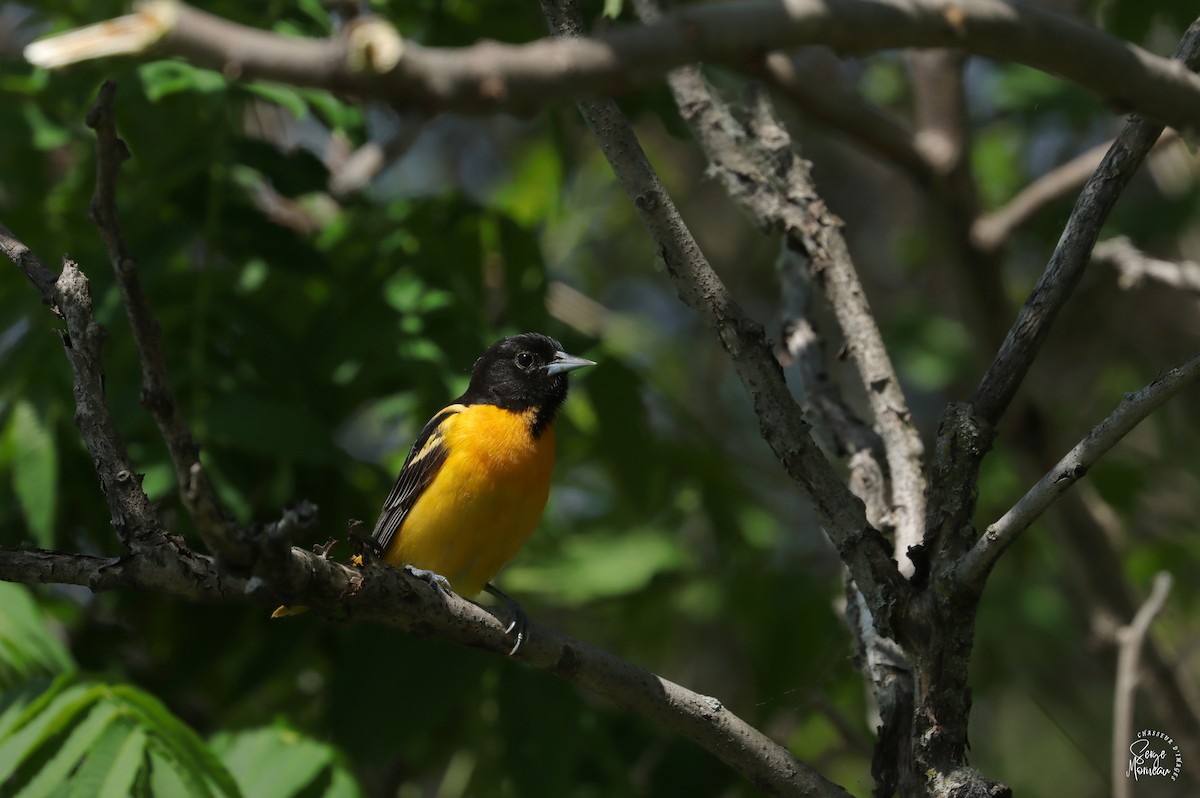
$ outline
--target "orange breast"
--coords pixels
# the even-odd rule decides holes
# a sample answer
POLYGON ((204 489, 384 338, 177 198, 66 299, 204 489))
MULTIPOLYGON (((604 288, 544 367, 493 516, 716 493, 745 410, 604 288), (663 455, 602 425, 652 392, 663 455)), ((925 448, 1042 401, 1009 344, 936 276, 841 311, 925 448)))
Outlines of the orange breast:
POLYGON ((455 592, 468 597, 475 595, 520 548, 541 519, 548 495, 555 450, 552 425, 534 440, 528 432, 533 411, 518 414, 488 405, 474 405, 446 420, 443 429, 448 455, 436 478, 413 506, 384 558, 395 566, 409 564, 445 575, 455 592))

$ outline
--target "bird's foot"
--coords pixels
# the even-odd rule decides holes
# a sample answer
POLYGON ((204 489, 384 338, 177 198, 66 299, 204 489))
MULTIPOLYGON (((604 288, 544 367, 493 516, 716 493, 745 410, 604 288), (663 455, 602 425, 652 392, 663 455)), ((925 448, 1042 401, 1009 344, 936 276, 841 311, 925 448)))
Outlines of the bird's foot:
POLYGON ((428 583, 444 596, 452 592, 449 580, 444 576, 432 570, 417 568, 411 565, 405 565, 404 569, 414 576, 428 583))
POLYGON ((505 634, 511 634, 515 631, 516 638, 513 647, 509 652, 509 656, 514 655, 528 638, 529 618, 517 601, 493 585, 489 583, 484 586, 485 591, 503 601, 510 615, 510 623, 505 630, 505 634))

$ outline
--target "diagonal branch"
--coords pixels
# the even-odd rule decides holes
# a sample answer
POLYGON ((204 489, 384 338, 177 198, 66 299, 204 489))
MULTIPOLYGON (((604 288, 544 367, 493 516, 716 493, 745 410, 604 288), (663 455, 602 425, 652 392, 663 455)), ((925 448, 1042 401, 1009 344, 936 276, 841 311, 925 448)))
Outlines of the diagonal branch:
MULTIPOLYGON (((606 100, 584 100, 579 103, 580 111, 654 241, 681 300, 714 329, 752 401, 764 437, 788 473, 812 503, 819 518, 865 596, 882 631, 890 632, 890 618, 903 593, 903 583, 882 535, 867 523, 861 502, 849 492, 811 437, 810 427, 793 398, 761 326, 743 312, 706 259, 648 161, 630 125, 614 102, 606 100)), ((542 5, 553 30, 561 35, 578 36, 582 26, 573 0, 544 0, 542 5)))
POLYGON ((22 270, 42 295, 42 302, 49 307, 56 316, 62 317, 61 309, 56 305, 56 275, 48 268, 44 266, 34 253, 5 226, 0 223, 0 249, 18 268, 22 270))
POLYGON ((167 446, 184 504, 200 535, 210 550, 230 557, 232 562, 246 563, 245 553, 231 544, 227 521, 200 463, 199 452, 174 393, 166 368, 161 338, 161 328, 148 304, 138 276, 138 264, 121 233, 116 204, 116 184, 120 165, 130 157, 125 144, 117 135, 113 103, 117 84, 110 80, 101 85, 98 98, 87 113, 87 125, 96 131, 97 170, 95 187, 88 213, 105 243, 138 351, 143 375, 141 402, 153 417, 167 446))
MULTIPOLYGON (((219 567, 212 558, 191 552, 180 544, 170 556, 106 558, 41 550, 0 551, 0 579, 8 582, 79 584, 96 591, 120 589, 146 591, 192 602, 273 606, 285 598, 347 621, 374 623, 507 656, 511 645, 502 623, 485 609, 454 594, 444 595, 402 570, 376 564, 365 569, 349 568, 315 553, 292 547, 279 562, 270 584, 257 576, 239 576, 219 567)), ((539 626, 514 658, 598 694, 689 739, 734 766, 757 785, 769 790, 775 775, 803 767, 786 751, 725 707, 718 698, 702 695, 588 644, 557 631, 539 626)), ((799 773, 794 779, 806 795, 846 798, 844 790, 814 774, 799 773)))
MULTIPOLYGON (((1081 189, 1101 164, 1106 153, 1111 149, 1113 142, 1107 142, 1085 151, 1028 184, 1004 205, 977 218, 972 225, 970 233, 973 243, 985 252, 995 252, 1005 244, 1011 235, 1049 205, 1081 189)), ((1165 129, 1150 150, 1155 152, 1179 140, 1178 132, 1165 129)))
POLYGON ((1115 107, 1134 111, 1179 129, 1200 128, 1200 80, 1176 64, 1065 16, 1034 6, 995 0, 950 3, 940 0, 757 0, 694 5, 674 12, 654 26, 620 26, 605 35, 571 41, 544 39, 520 46, 486 42, 463 48, 431 48, 403 39, 389 23, 377 17, 357 17, 333 40, 307 40, 245 27, 169 0, 141 2, 135 14, 35 42, 26 49, 26 58, 39 66, 59 67, 85 59, 153 51, 157 55, 176 56, 240 79, 265 79, 435 110, 526 113, 549 104, 596 94, 612 94, 650 81, 672 68, 700 61, 738 65, 765 52, 805 44, 824 44, 849 55, 899 48, 951 48, 1032 66, 1084 86, 1115 107))
POLYGON ((965 583, 977 585, 980 589, 989 572, 1002 553, 1063 493, 1082 477, 1100 458, 1152 412, 1183 390, 1200 381, 1200 355, 1160 377, 1138 392, 1126 395, 1116 409, 1069 452, 1000 519, 989 527, 961 563, 960 574, 965 583))
MULTIPOLYGON (((750 123, 738 122, 705 81, 698 67, 683 67, 668 74, 668 82, 679 108, 727 193, 765 231, 782 231, 791 247, 809 255, 811 270, 828 297, 868 397, 874 421, 880 430, 891 480, 891 521, 896 530, 896 550, 903 574, 912 573, 905 552, 921 540, 924 520, 923 446, 842 235, 840 220, 829 211, 812 182, 808 164, 796 155, 786 129, 775 119, 764 96, 759 95, 750 123)), ((662 11, 655 0, 639 0, 635 4, 640 17, 650 25, 661 19, 662 11)))
MULTIPOLYGON (((1060 240, 1042 276, 1030 295, 972 398, 972 411, 985 423, 994 425, 1006 410, 1038 352, 1058 312, 1065 304, 1081 277, 1103 224, 1116 201, 1162 132, 1162 124, 1135 117, 1130 119, 1081 193, 1060 240)), ((1176 50, 1175 58, 1189 69, 1200 67, 1200 20, 1190 26, 1176 50)))

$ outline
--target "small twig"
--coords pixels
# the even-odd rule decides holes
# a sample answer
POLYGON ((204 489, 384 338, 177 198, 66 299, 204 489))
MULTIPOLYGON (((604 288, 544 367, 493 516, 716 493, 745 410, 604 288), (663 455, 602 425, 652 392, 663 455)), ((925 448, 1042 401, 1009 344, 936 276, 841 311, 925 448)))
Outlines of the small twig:
POLYGON ((57 276, 49 269, 4 225, 0 223, 0 249, 16 266, 22 270, 42 295, 42 302, 49 307, 56 316, 62 316, 61 310, 56 306, 55 287, 57 276))
MULTIPOLYGON (((1111 141, 1087 150, 1031 182, 999 208, 977 218, 970 229, 973 243, 983 251, 992 252, 1000 249, 1009 239, 1015 231, 1027 223, 1048 206, 1063 199, 1082 188, 1097 169, 1113 145, 1111 141)), ((1180 139, 1174 129, 1166 129, 1151 148, 1151 155, 1180 139)))
POLYGON ((1200 355, 1167 373, 1136 393, 1127 394, 1115 410, 1065 456, 1002 517, 987 529, 961 563, 959 573, 965 584, 973 584, 981 589, 983 582, 999 557, 1058 497, 1083 476, 1100 458, 1152 412, 1181 391, 1200 380, 1200 355))
POLYGON ((824 44, 849 55, 904 48, 954 48, 1001 60, 1026 64, 1082 85, 1116 108, 1135 111, 1181 129, 1200 129, 1200 80, 1166 60, 1069 17, 1032 5, 986 0, 948 5, 942 0, 756 0, 690 5, 652 26, 618 25, 601 36, 572 41, 541 40, 516 46, 488 41, 462 48, 433 48, 404 39, 390 24, 378 17, 358 17, 331 40, 308 40, 246 27, 170 0, 139 3, 134 14, 32 43, 24 53, 32 63, 53 68, 91 58, 154 52, 154 56, 183 56, 193 63, 244 80, 262 79, 382 100, 401 106, 466 112, 531 111, 551 103, 622 90, 650 82, 672 68, 693 62, 744 64, 748 57, 804 44, 824 44))
POLYGON ((1134 702, 1139 681, 1139 664, 1142 647, 1154 618, 1163 608, 1172 584, 1170 572, 1161 571, 1156 574, 1150 594, 1129 625, 1118 630, 1117 637, 1119 645, 1117 671, 1115 678, 1111 773, 1114 798, 1131 798, 1133 780, 1127 776, 1130 753, 1129 746, 1133 738, 1134 702))
MULTIPOLYGON (((1065 304, 1080 279, 1103 224, 1116 201, 1162 132, 1163 127, 1159 122, 1133 117, 1128 122, 1081 193, 1052 257, 972 398, 973 412, 987 424, 994 425, 1005 411, 1027 373, 1059 311, 1065 304)), ((1190 26, 1173 56, 1191 71, 1200 66, 1200 20, 1190 26)))
POLYGON ((183 501, 201 537, 212 552, 221 553, 235 563, 244 564, 248 561, 245 549, 231 544, 229 524, 203 471, 197 446, 175 396, 166 368, 161 338, 161 328, 149 306, 138 276, 138 265, 122 234, 116 204, 116 184, 120 165, 130 157, 125 144, 117 135, 113 104, 117 85, 111 79, 102 85, 97 100, 87 113, 87 123, 96 133, 97 170, 95 187, 88 214, 104 240, 114 271, 139 354, 143 378, 141 402, 152 415, 167 446, 183 501))
POLYGON ((1092 260, 1114 268, 1118 273, 1118 285, 1125 290, 1137 287, 1150 280, 1200 296, 1200 263, 1192 261, 1171 262, 1152 257, 1139 249, 1126 236, 1118 236, 1096 244, 1092 254, 1092 260))

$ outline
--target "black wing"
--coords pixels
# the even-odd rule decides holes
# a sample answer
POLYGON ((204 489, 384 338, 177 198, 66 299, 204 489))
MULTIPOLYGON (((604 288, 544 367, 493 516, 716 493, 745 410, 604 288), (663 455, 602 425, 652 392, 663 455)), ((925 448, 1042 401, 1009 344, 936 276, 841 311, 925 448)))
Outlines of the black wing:
POLYGON ((372 535, 380 550, 385 552, 399 531, 406 516, 433 480, 445 461, 448 453, 443 436, 443 424, 450 418, 465 409, 465 405, 455 404, 447 407, 434 416, 425 426, 413 444, 395 483, 384 504, 372 535))

